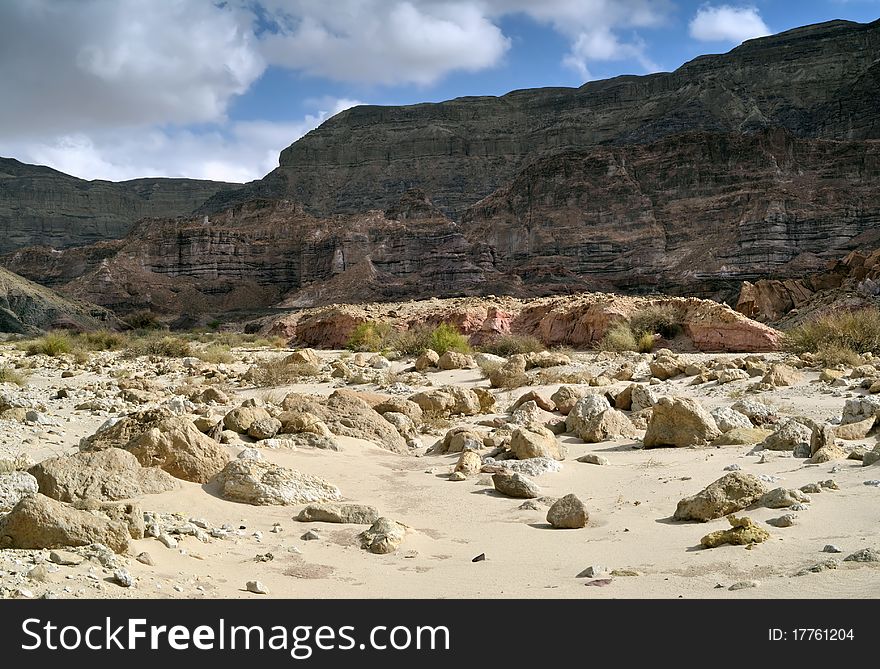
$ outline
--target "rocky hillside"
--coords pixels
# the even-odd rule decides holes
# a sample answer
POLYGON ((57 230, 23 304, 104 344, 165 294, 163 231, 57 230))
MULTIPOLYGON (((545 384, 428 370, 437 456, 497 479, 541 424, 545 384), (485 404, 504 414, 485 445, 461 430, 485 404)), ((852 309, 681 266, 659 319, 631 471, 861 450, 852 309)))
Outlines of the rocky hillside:
POLYGON ((31 282, 0 267, 0 332, 23 334, 36 334, 44 330, 60 328, 79 330, 89 330, 101 327, 113 327, 116 323, 115 318, 106 310, 91 304, 68 299, 43 286, 31 282))
POLYGON ((223 191, 206 203, 202 211, 210 214, 252 198, 288 198, 304 203, 308 211, 320 216, 389 208, 406 189, 421 188, 448 215, 457 220, 470 205, 507 183, 529 161, 562 151, 584 149, 600 144, 648 143, 670 135, 697 130, 727 133, 746 133, 773 127, 784 128, 798 137, 857 140, 880 138, 876 91, 880 82, 880 20, 867 25, 835 20, 747 42, 726 54, 701 56, 673 72, 589 82, 578 89, 550 88, 515 91, 500 97, 465 97, 441 103, 393 107, 357 106, 334 117, 281 152, 280 166, 264 179, 235 192, 223 191))
POLYGON ((82 180, 46 167, 25 164, 13 159, 0 158, 0 252, 7 252, 24 246, 45 245, 57 248, 87 244, 124 236, 136 220, 148 216, 168 216, 187 215, 221 189, 235 189, 237 184, 186 179, 151 178, 120 182, 82 180))

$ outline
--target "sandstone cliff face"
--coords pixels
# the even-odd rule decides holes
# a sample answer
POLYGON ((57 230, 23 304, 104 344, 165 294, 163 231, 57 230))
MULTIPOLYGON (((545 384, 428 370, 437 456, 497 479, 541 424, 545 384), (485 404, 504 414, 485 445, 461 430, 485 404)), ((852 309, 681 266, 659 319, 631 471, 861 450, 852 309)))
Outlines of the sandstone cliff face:
POLYGON ((146 216, 172 216, 188 214, 221 189, 233 189, 237 184, 183 179, 139 179, 125 182, 87 181, 70 176, 46 167, 27 165, 11 159, 0 158, 0 253, 26 246, 44 245, 58 248, 92 243, 124 236, 135 221, 146 216))
POLYGON ((588 83, 578 89, 550 88, 515 91, 500 97, 465 97, 441 103, 397 107, 359 106, 338 114, 282 152, 279 167, 264 179, 234 192, 221 192, 202 207, 209 214, 255 197, 297 200, 318 216, 388 208, 406 189, 419 188, 456 221, 469 206, 503 185, 530 160, 562 151, 586 149, 595 145, 651 142, 670 135, 697 130, 737 134, 780 126, 798 137, 849 140, 880 138, 877 97, 880 74, 880 21, 868 24, 834 21, 747 42, 725 55, 702 56, 672 72, 639 77, 627 76, 588 83))
MULTIPOLYGON (((742 280, 771 275, 801 275, 805 269, 815 270, 858 245, 859 235, 880 227, 880 142, 845 142, 798 139, 779 129, 744 135, 686 134, 669 137, 651 144, 598 148, 588 152, 561 154, 534 162, 504 187, 467 210, 461 227, 466 237, 486 241, 494 251, 494 270, 517 277, 537 291, 552 292, 553 277, 546 277, 546 268, 557 266, 578 277, 600 279, 620 290, 642 292, 653 290, 725 299, 734 297, 742 280)), ((554 280, 564 288, 572 280, 562 273, 554 280)))
POLYGON ((747 318, 724 305, 702 299, 669 297, 645 298, 593 293, 584 293, 571 296, 523 300, 507 297, 436 299, 405 303, 338 305, 305 310, 268 321, 264 328, 268 333, 289 338, 302 345, 330 348, 343 348, 357 324, 372 321, 387 323, 402 330, 421 325, 454 324, 476 344, 498 335, 513 333, 533 335, 548 346, 567 345, 583 348, 590 347, 600 340, 611 325, 627 319, 640 309, 651 306, 672 305, 681 316, 685 336, 698 351, 772 351, 779 346, 782 333, 747 318))

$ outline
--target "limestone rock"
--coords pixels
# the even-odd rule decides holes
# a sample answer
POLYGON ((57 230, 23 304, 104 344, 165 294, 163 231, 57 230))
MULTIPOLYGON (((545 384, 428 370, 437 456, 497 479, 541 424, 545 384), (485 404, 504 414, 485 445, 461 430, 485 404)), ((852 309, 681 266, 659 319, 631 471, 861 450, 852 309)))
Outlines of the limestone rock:
POLYGON ((594 417, 591 421, 576 434, 579 438, 588 443, 595 443, 615 439, 634 439, 638 437, 638 431, 630 419, 623 413, 615 409, 611 408, 594 417))
POLYGON ((676 397, 663 397, 656 403, 643 441, 646 448, 660 446, 687 446, 704 445, 721 435, 711 415, 695 400, 676 397))
POLYGON ((549 523, 555 528, 564 529, 575 529, 585 527, 589 517, 588 513, 584 504, 575 494, 568 494, 555 502, 548 511, 546 518, 549 523))
POLYGON ((567 385, 559 387, 551 396, 550 399, 554 404, 556 409, 564 415, 568 415, 577 402, 588 393, 592 392, 588 386, 578 386, 567 385))
POLYGON ((320 368, 323 362, 319 354, 314 350, 310 348, 305 348, 294 352, 284 359, 284 363, 288 365, 310 365, 320 368))
POLYGON ((593 453, 589 453, 577 458, 577 461, 580 462, 597 465, 609 465, 609 460, 603 456, 593 453))
POLYGON ((37 482, 41 493, 59 501, 72 502, 82 499, 91 499, 112 501, 132 498, 174 489, 177 485, 173 477, 158 467, 142 467, 133 453, 117 448, 112 448, 104 451, 78 453, 44 460, 29 470, 37 482))
POLYGON ((752 423, 748 417, 744 414, 727 407, 717 407, 710 412, 718 428, 723 434, 738 428, 743 429, 749 429, 753 427, 752 423))
POLYGON ((304 522, 320 522, 350 524, 373 524, 379 517, 378 512, 374 507, 360 504, 344 504, 323 503, 307 505, 296 517, 297 521, 304 522))
POLYGON ((538 457, 546 457, 558 460, 564 460, 567 454, 567 448, 558 440, 553 432, 539 425, 518 427, 511 435, 510 448, 517 458, 521 460, 538 457))
POLYGON ((871 416, 861 421, 838 425, 833 428, 835 437, 839 439, 850 440, 854 440, 865 439, 874 427, 875 421, 875 416, 871 416))
POLYGON ((761 428, 749 427, 751 428, 734 428, 724 433, 711 442, 711 446, 748 445, 759 444, 773 433, 769 430, 761 428))
POLYGON ((787 489, 779 487, 765 493, 758 501, 759 505, 774 509, 777 508, 786 508, 796 504, 809 503, 811 500, 809 496, 796 489, 787 489))
POLYGON ((750 474, 739 472, 731 472, 717 480, 695 495, 679 501, 673 517, 677 520, 694 520, 704 522, 742 510, 757 502, 766 493, 766 488, 760 479, 750 474))
POLYGON ((514 472, 500 472, 492 475, 492 479, 495 489, 499 492, 512 498, 533 499, 539 497, 541 493, 540 488, 533 482, 521 474, 514 472))
POLYGON ((458 461, 455 466, 454 471, 462 474, 466 477, 474 476, 480 473, 483 463, 482 459, 477 452, 470 450, 466 450, 461 453, 458 461))
POLYGON ((795 369, 782 363, 776 363, 771 366, 770 370, 766 373, 762 379, 762 383, 778 387, 793 386, 803 382, 803 375, 795 369))
POLYGON ((578 400, 566 417, 566 428, 568 432, 576 435, 587 428, 592 419, 598 416, 607 410, 611 408, 610 404, 604 396, 594 393, 590 393, 585 395, 578 400))
POLYGON ((34 494, 38 492, 38 483, 34 476, 27 472, 19 471, 14 471, 8 473, 0 474, 0 513, 9 511, 25 497, 34 494))
POLYGON ((481 410, 480 398, 474 391, 464 387, 454 386, 446 386, 437 388, 433 388, 417 393, 409 398, 419 406, 425 415, 443 417, 454 415, 463 415, 467 416, 480 414, 481 410))
POLYGON ((372 524, 370 528, 359 534, 358 538, 361 544, 361 548, 376 554, 386 554, 394 552, 404 541, 407 529, 405 525, 384 517, 380 517, 372 524))
POLYGON ((731 526, 729 530, 721 530, 710 533, 701 539, 701 545, 705 548, 714 548, 724 544, 743 545, 762 542, 769 538, 769 532, 757 525, 748 517, 736 517, 730 514, 727 518, 731 526))
POLYGON ((810 443, 812 432, 811 428, 799 421, 792 418, 788 418, 779 423, 775 431, 760 444, 761 449, 780 451, 792 451, 799 445, 805 443, 810 443))
POLYGON ((283 426, 279 419, 272 417, 255 420, 251 423, 247 431, 249 436, 257 440, 269 439, 275 436, 283 426))
POLYGON ((529 378, 526 374, 526 360, 524 355, 520 354, 511 355, 504 364, 497 368, 490 370, 489 375, 490 385, 494 388, 514 388, 529 384, 529 378))
POLYGON ((437 363, 440 369, 447 370, 467 369, 475 367, 475 363, 473 359, 470 355, 465 354, 454 351, 446 351, 439 359, 437 363))
POLYGON ((262 460, 237 459, 230 462, 220 473, 217 478, 221 493, 224 499, 258 505, 291 505, 340 500, 341 494, 339 489, 320 478, 262 460))
POLYGON ((528 402, 534 402, 537 407, 548 412, 556 411, 556 404, 552 399, 537 391, 531 390, 520 396, 514 403, 511 408, 512 412, 528 402))
POLYGON ((76 509, 40 494, 24 497, 7 515, 0 517, 0 547, 33 549, 84 546, 95 543, 103 544, 118 554, 125 552, 129 548, 130 537, 128 529, 125 525, 86 511, 76 509))
POLYGON ((225 428, 241 434, 246 434, 254 422, 265 420, 269 420, 272 418, 266 410, 260 407, 246 407, 244 406, 234 409, 225 415, 223 421, 225 428))
POLYGON ((415 369, 418 371, 423 371, 429 368, 435 368, 439 367, 439 361, 440 357, 435 351, 428 349, 417 358, 415 362, 415 369))

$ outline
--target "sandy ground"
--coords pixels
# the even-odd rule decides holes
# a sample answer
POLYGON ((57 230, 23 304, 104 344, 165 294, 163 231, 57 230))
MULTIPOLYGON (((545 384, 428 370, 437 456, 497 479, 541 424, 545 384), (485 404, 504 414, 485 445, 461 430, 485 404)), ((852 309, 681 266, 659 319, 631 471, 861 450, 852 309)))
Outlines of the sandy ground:
MULTIPOLYGON (((446 480, 459 455, 397 455, 364 440, 340 437, 341 451, 261 449, 266 460, 321 476, 339 487, 346 500, 376 506, 379 512, 412 528, 400 550, 385 556, 361 550, 355 537, 365 526, 296 522, 294 517, 301 507, 251 506, 220 499, 214 486, 182 482, 179 489, 139 499, 144 511, 176 513, 237 529, 228 538, 205 541, 183 536, 175 549, 150 538, 133 542, 133 555, 146 550, 154 560, 152 567, 125 556, 118 560, 136 578, 136 587, 124 588, 112 582, 112 570, 92 560, 75 567, 51 565, 47 582, 35 582, 24 576, 35 564, 45 560, 49 551, 0 550, 0 584, 9 596, 105 597, 262 598, 245 590, 246 581, 261 580, 272 597, 297 598, 635 598, 872 598, 880 596, 880 564, 842 562, 838 569, 794 577, 799 569, 831 557, 821 549, 835 543, 845 555, 865 547, 880 548, 880 489, 862 483, 880 476, 880 466, 867 468, 852 459, 811 466, 787 453, 769 452, 763 465, 750 447, 641 449, 635 440, 588 444, 565 434, 569 454, 560 472, 544 474, 535 480, 549 498, 574 493, 585 502, 591 518, 586 529, 554 530, 545 520, 546 510, 521 510, 521 501, 497 494, 486 476, 459 482, 446 480), (787 512, 783 509, 750 509, 747 514, 771 532, 769 541, 750 547, 699 548, 702 535, 728 526, 724 519, 701 524, 671 521, 677 502, 724 475, 730 464, 738 464, 744 472, 780 477, 775 485, 790 488, 833 478, 841 489, 816 494, 791 528, 774 528, 763 522, 787 512), (587 567, 596 565, 637 574, 613 577, 605 587, 586 587, 594 579, 578 576, 587 567), (592 451, 608 458, 606 467, 578 462, 574 459, 592 451), (757 588, 728 591, 730 585, 747 579, 760 582, 757 588), (313 528, 321 539, 307 542, 300 537, 313 528)), ((51 400, 58 388, 87 389, 106 381, 110 366, 62 380, 58 366, 35 369, 24 392, 41 402, 53 425, 37 426, 0 420, 0 457, 24 453, 35 460, 76 450, 80 437, 94 432, 110 412, 72 410, 78 399, 51 400)), ((845 398, 865 391, 829 388, 810 373, 803 384, 757 394, 754 398, 774 404, 780 413, 828 419, 841 413, 845 398)), ((754 380, 692 386, 686 378, 670 382, 678 395, 697 398, 709 408, 732 404, 754 380)), ((247 397, 283 396, 286 390, 329 394, 335 387, 327 383, 272 389, 234 389, 236 404, 247 397)), ((477 369, 428 373, 431 384, 489 385, 477 369)), ((555 391, 557 385, 496 392, 500 411, 527 389, 555 391)), ((173 372, 157 378, 170 389, 186 374, 173 372)), ((484 415, 451 422, 455 425, 488 418, 484 415)), ((430 446, 439 436, 424 435, 424 446, 430 446)), ((7 347, 1 354, 11 361, 17 354, 7 347)), ((350 386, 354 389, 374 390, 376 386, 350 386)), ((860 442, 874 447, 874 437, 860 442)), ((234 456, 242 446, 229 446, 234 456)))

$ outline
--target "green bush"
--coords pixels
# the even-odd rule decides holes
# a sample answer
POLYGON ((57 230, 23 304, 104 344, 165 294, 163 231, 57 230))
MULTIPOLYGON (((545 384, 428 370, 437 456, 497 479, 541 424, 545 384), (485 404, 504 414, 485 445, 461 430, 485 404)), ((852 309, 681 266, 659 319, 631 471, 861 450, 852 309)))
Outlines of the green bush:
POLYGON ((61 331, 50 332, 43 336, 26 344, 26 355, 31 356, 43 354, 52 357, 59 357, 59 356, 72 353, 75 348, 73 340, 69 333, 61 331))
POLYGON ((471 348, 466 337, 462 335, 455 326, 446 323, 442 323, 432 330, 430 335, 428 348, 432 349, 437 352, 441 356, 448 351, 452 351, 460 353, 471 353, 471 348))
MULTIPOLYGON (((800 325, 787 332, 784 341, 784 347, 789 351, 795 353, 815 353, 830 359, 835 358, 855 360, 855 354, 868 353, 880 353, 880 310, 873 308, 824 315, 815 320, 800 325)), ((857 362, 840 364, 858 364, 857 362)))
POLYGON ((292 384, 300 381, 304 378, 317 376, 321 372, 317 366, 306 363, 286 363, 284 358, 277 358, 270 360, 262 360, 247 371, 244 378, 249 382, 258 387, 274 387, 292 384))
POLYGON ((125 322, 130 328, 137 330, 145 330, 158 329, 162 327, 161 323, 157 315, 148 310, 132 313, 126 317, 125 322))
POLYGON ((597 347, 599 350, 620 352, 627 351, 636 351, 638 347, 638 343, 635 336, 627 323, 620 322, 611 326, 600 341, 597 347))
POLYGON ((683 318, 678 308, 672 304, 663 304, 644 307, 633 314, 629 320, 630 329, 636 337, 641 337, 642 333, 659 334, 666 339, 672 339, 682 332, 683 318))
POLYGON ((386 346, 392 329, 389 325, 370 321, 358 325, 351 334, 346 345, 347 349, 358 352, 375 352, 383 350, 386 346))
POLYGON ((500 335, 481 345, 480 350, 483 352, 506 357, 516 354, 524 354, 543 351, 545 347, 539 339, 531 335, 524 335, 510 334, 508 335, 500 335))
POLYGON ((429 327, 424 325, 417 325, 406 330, 395 332, 392 336, 389 348, 398 351, 404 355, 420 355, 431 347, 433 330, 429 327))

